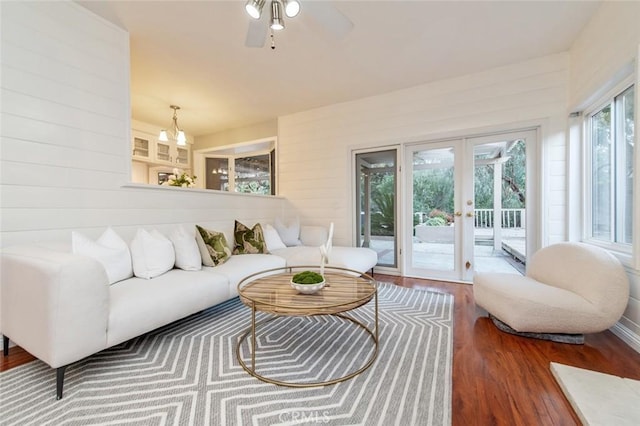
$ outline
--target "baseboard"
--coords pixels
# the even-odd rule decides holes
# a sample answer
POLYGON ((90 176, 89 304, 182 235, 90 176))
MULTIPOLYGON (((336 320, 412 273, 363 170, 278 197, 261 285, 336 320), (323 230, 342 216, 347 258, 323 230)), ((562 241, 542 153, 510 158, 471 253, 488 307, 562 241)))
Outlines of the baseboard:
POLYGON ((609 330, 618 337, 633 349, 640 354, 640 336, 635 333, 625 326, 619 322, 618 322, 609 330))

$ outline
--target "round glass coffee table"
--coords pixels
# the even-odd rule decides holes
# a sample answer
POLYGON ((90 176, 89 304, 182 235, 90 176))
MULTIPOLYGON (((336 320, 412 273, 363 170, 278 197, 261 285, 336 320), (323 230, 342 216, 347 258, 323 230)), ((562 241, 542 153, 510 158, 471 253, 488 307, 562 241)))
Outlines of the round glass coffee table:
POLYGON ((330 385, 350 379, 369 368, 377 357, 378 349, 378 306, 377 283, 371 276, 349 269, 333 267, 324 267, 325 287, 313 294, 301 294, 290 286, 291 277, 301 271, 310 270, 318 272, 318 266, 302 266, 272 269, 248 276, 238 283, 238 292, 241 301, 251 309, 251 326, 240 336, 236 349, 236 356, 243 369, 253 376, 268 383, 292 387, 310 387, 330 385), (316 316, 318 315, 331 315, 361 327, 368 335, 373 345, 373 349, 370 356, 360 368, 345 375, 324 381, 301 383, 277 380, 260 374, 256 370, 256 333, 259 326, 284 316, 316 316), (346 313, 368 303, 374 299, 374 324, 370 327, 346 313), (250 337, 251 366, 247 366, 241 355, 241 345, 250 337), (260 323, 256 322, 257 311, 274 315, 260 323))

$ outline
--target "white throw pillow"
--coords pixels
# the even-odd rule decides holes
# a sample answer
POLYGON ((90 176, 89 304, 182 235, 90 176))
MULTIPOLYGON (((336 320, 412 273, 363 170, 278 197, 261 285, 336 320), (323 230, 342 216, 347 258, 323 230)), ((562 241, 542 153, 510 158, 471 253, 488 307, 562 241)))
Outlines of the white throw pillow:
POLYGON ((199 248, 194 234, 190 234, 182 226, 178 226, 170 235, 169 238, 173 244, 175 252, 175 267, 185 270, 194 271, 202 269, 202 261, 199 248))
POLYGON ((286 248, 286 246, 280 237, 279 233, 274 227, 269 224, 263 225, 263 233, 268 252, 279 249, 286 248))
POLYGON ((129 278, 133 275, 131 255, 127 244, 112 228, 108 228, 95 242, 79 232, 72 231, 72 253, 92 257, 102 264, 105 269, 110 284, 129 278))
POLYGON ((275 227, 283 243, 287 246, 297 246, 302 244, 299 238, 300 232, 300 225, 299 218, 296 218, 294 222, 287 226, 278 218, 276 218, 275 223, 275 227))
POLYGON ((148 279, 158 276, 172 269, 175 263, 175 254, 173 245, 169 239, 156 230, 149 232, 143 229, 139 229, 135 237, 131 243, 131 252, 133 267, 133 271, 135 276, 148 279))

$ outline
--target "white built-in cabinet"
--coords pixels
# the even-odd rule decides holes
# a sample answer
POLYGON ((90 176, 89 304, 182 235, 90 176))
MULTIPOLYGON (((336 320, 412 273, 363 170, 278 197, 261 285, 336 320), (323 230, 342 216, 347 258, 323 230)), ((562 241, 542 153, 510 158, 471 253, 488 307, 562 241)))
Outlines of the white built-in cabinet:
POLYGON ((158 140, 157 135, 154 135, 133 129, 132 132, 132 160, 139 161, 156 165, 172 166, 182 169, 190 169, 191 165, 190 156, 190 146, 179 146, 174 142, 162 142, 158 140))
POLYGON ((136 132, 132 132, 133 135, 132 140, 132 159, 139 161, 150 161, 152 157, 151 156, 151 143, 149 138, 141 134, 136 134, 136 132))

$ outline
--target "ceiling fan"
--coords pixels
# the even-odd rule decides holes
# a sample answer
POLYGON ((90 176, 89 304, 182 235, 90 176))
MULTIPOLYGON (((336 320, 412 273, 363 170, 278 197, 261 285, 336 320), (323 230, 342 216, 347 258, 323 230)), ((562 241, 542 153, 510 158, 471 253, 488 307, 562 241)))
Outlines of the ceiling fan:
POLYGON ((289 18, 296 17, 302 8, 305 14, 312 18, 328 33, 339 39, 343 38, 352 30, 354 25, 350 19, 334 6, 330 1, 309 1, 304 3, 303 9, 298 0, 269 0, 268 14, 262 12, 268 0, 247 0, 245 8, 250 17, 245 46, 253 48, 260 48, 264 46, 269 30, 271 31, 271 48, 275 50, 275 44, 273 36, 274 32, 284 29, 285 23, 283 13, 289 18), (265 19, 261 19, 265 14, 270 15, 265 19))

